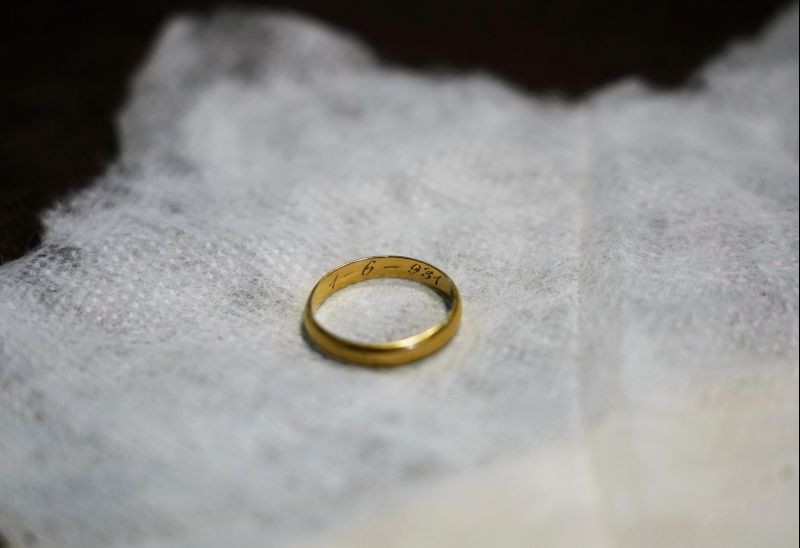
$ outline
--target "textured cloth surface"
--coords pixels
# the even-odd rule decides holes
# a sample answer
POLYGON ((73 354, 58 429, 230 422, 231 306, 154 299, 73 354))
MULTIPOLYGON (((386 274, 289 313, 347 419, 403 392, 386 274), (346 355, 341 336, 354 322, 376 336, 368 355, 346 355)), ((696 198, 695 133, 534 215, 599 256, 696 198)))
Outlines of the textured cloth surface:
MULTIPOLYGON (((122 157, 104 178, 46 215, 42 249, 0 268, 0 532, 12 546, 592 546, 796 546, 798 473, 798 15, 796 6, 783 14, 753 43, 734 45, 700 72, 690 89, 661 93, 629 80, 578 102, 526 95, 487 75, 425 75, 382 65, 356 40, 294 15, 230 11, 207 18, 179 17, 170 22, 134 83, 120 122, 122 157), (458 282, 464 301, 463 328, 448 348, 416 365, 378 372, 337 364, 308 348, 299 326, 306 293, 327 269, 357 257, 389 253, 419 257, 443 268, 458 282)), ((441 303, 414 285, 391 282, 358 285, 336 296, 322 309, 323 321, 346 335, 373 337, 404 335, 441 317, 441 303)))

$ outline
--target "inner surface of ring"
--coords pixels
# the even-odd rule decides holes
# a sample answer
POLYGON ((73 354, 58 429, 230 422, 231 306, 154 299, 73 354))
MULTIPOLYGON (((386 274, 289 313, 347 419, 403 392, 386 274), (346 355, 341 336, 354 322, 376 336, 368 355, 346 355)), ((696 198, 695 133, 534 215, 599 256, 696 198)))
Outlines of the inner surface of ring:
POLYGON ((330 272, 319 282, 312 293, 310 302, 312 313, 317 311, 322 303, 333 293, 350 285, 370 279, 385 278, 401 278, 415 281, 425 284, 438 292, 446 298, 449 308, 453 302, 457 290, 450 278, 430 264, 414 259, 402 257, 388 256, 367 258, 349 263, 330 272))

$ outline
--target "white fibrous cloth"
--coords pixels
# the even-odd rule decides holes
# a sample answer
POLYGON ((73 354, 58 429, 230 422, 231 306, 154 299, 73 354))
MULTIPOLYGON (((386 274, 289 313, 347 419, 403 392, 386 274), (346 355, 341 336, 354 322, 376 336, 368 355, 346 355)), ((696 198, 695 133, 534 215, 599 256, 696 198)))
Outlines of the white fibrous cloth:
MULTIPOLYGON (((630 79, 575 102, 523 92, 486 74, 432 74, 386 66, 355 39, 298 16, 227 10, 206 18, 183 16, 171 20, 133 83, 119 122, 121 157, 100 180, 46 213, 42 247, 0 268, 0 532, 8 545, 26 547, 484 547, 797 546, 798 537, 798 9, 784 11, 756 39, 731 46, 699 71, 688 88, 663 91, 630 79), (464 304, 462 329, 447 347, 419 364, 375 371, 331 361, 310 347, 301 330, 301 315, 309 290, 326 271, 349 260, 382 253, 417 257, 445 270, 459 285, 464 304)), ((438 298, 416 284, 386 281, 356 285, 334 296, 321 310, 321 320, 346 336, 381 338, 412 334, 443 315, 438 298)))

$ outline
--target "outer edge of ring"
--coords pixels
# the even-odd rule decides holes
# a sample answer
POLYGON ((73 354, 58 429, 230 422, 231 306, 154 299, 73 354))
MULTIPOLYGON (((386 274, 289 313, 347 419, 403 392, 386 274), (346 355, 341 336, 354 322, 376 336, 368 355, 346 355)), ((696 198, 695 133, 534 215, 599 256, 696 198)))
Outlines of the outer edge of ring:
POLYGON ((397 255, 381 255, 364 257, 344 263, 328 271, 313 287, 306 302, 303 324, 306 333, 313 345, 327 355, 344 362, 379 367, 388 367, 401 365, 422 359, 434 353, 446 345, 455 334, 460 326, 461 312, 461 301, 458 289, 452 278, 439 268, 419 259, 397 255), (349 265, 366 260, 396 258, 420 262, 435 268, 450 280, 453 294, 448 295, 438 291, 451 300, 451 307, 443 321, 420 333, 401 339, 375 343, 366 343, 341 337, 329 331, 317 322, 312 309, 312 299, 321 283, 332 273, 349 265))

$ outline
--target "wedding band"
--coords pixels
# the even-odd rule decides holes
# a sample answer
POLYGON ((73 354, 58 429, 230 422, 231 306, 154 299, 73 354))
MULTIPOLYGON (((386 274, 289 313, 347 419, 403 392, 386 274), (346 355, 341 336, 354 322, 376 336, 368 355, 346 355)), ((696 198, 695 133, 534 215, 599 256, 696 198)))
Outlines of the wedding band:
POLYGON ((344 361, 373 366, 394 366, 418 360, 435 352, 445 345, 455 334, 460 323, 461 313, 461 300, 455 283, 443 271, 421 260, 398 256, 375 256, 349 262, 330 271, 317 283, 310 293, 304 312, 304 328, 310 340, 326 354, 344 361), (335 292, 355 283, 378 278, 399 278, 411 280, 427 285, 446 299, 448 306, 448 311, 444 320, 423 332, 403 339, 374 343, 359 342, 337 336, 320 325, 315 318, 315 313, 324 301, 335 292))

